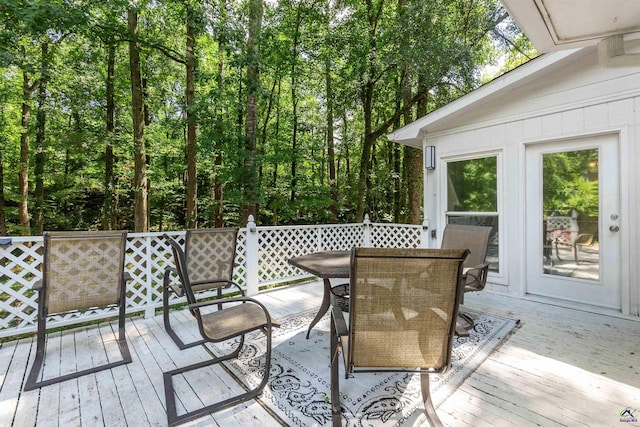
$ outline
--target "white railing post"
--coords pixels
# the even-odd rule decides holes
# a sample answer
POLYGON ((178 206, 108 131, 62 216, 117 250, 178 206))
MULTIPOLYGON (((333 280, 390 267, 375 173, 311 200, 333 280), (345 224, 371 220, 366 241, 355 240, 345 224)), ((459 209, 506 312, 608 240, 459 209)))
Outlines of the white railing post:
POLYGON ((146 288, 145 297, 145 303, 144 316, 146 319, 155 317, 155 308, 153 305, 153 290, 154 284, 152 260, 152 253, 153 249, 152 242, 152 237, 148 235, 144 237, 145 245, 145 255, 146 279, 145 284, 146 288))
POLYGON ((430 219, 426 218, 424 220, 423 218, 422 226, 420 230, 420 247, 423 248, 429 248, 430 246, 430 239, 429 220, 430 219))
POLYGON ((316 232, 316 251, 323 251, 325 247, 324 243, 323 228, 319 227, 316 232))
POLYGON ((259 238, 255 221, 253 215, 249 215, 247 223, 246 244, 246 291, 248 296, 258 295, 259 290, 259 238))
POLYGON ((365 214, 363 224, 363 246, 366 247, 370 247, 371 245, 371 226, 370 219, 368 214, 365 214))

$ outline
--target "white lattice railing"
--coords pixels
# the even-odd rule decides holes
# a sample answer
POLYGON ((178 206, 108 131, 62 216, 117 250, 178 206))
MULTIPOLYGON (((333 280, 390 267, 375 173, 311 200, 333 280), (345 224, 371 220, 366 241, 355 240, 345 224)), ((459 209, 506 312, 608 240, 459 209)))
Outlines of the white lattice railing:
MULTIPOLYGON (((421 247, 426 240, 422 226, 394 224, 371 224, 366 218, 363 223, 351 224, 262 227, 256 227, 252 221, 238 233, 238 238, 234 279, 252 296, 268 285, 284 284, 310 276, 286 262, 290 258, 322 250, 347 250, 354 246, 393 247, 421 247)), ((13 336, 36 331, 37 293, 32 290, 34 283, 40 278, 43 244, 42 237, 13 237, 0 240, 0 338, 13 336)), ((151 316, 162 307, 162 284, 165 268, 173 265, 171 251, 161 233, 129 233, 128 238, 125 268, 133 278, 127 285, 127 313, 144 312, 145 316, 151 316)), ((52 327, 90 321, 116 315, 115 309, 81 313, 71 313, 51 318, 47 324, 52 327)), ((169 236, 184 244, 184 232, 167 232, 169 236)), ((179 298, 171 303, 183 302, 179 298)))

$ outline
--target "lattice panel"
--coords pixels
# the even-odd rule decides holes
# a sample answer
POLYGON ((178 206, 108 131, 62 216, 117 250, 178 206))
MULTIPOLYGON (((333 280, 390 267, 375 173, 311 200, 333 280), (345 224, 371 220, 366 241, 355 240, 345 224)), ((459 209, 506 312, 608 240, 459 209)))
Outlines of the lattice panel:
POLYGON ((355 245, 360 245, 363 238, 363 230, 360 224, 353 225, 317 226, 300 226, 259 228, 260 263, 259 268, 259 283, 266 283, 298 277, 307 274, 287 263, 288 259, 314 252, 326 250, 348 250, 355 245))
POLYGON ((41 269, 43 244, 42 237, 27 241, 17 241, 8 247, 0 247, 0 287, 2 291, 0 298, 0 326, 1 330, 13 328, 18 330, 33 324, 36 315, 37 305, 37 292, 31 290, 36 281, 41 278, 41 269))
POLYGON ((349 250, 355 246, 362 246, 364 239, 364 231, 362 225, 358 224, 353 225, 328 227, 324 227, 319 230, 322 234, 322 250, 349 250))
POLYGON ((298 256, 318 251, 318 228, 306 226, 304 227, 291 227, 259 228, 259 283, 270 282, 280 278, 301 276, 302 272, 298 269, 291 266, 287 263, 288 259, 298 256))
POLYGON ((415 248, 420 247, 420 226, 412 225, 380 224, 371 224, 371 247, 377 247, 400 248, 415 248))

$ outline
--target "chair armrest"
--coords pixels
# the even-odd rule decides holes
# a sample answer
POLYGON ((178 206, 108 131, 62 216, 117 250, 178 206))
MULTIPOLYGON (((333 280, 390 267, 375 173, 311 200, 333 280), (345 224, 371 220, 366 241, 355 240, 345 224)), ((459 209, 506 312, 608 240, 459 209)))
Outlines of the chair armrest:
POLYGON ((123 282, 126 282, 133 279, 132 275, 128 272, 126 270, 123 274, 123 282))
POLYGON ((466 269, 463 275, 464 278, 465 292, 474 291, 479 291, 485 288, 488 273, 489 263, 485 263, 466 269))
POLYGON ((332 306, 332 314, 334 321, 337 336, 340 337, 348 336, 349 333, 345 318, 342 310, 338 307, 332 306))
POLYGON ((266 307, 261 303, 253 298, 247 297, 236 297, 232 298, 224 298, 205 301, 198 302, 188 305, 189 310, 197 309, 208 306, 213 305, 229 303, 236 302, 247 303, 247 302, 256 304, 262 309, 265 314, 266 318, 266 323, 267 327, 280 327, 280 323, 276 321, 272 320, 271 316, 266 307))
POLYGON ((33 285, 31 289, 35 291, 39 291, 42 289, 43 285, 43 281, 42 279, 38 279, 33 285))
POLYGON ((245 292, 238 283, 234 282, 235 281, 220 279, 222 280, 204 280, 196 282, 191 283, 192 287, 200 285, 212 284, 221 283, 227 283, 227 285, 223 286, 222 287, 222 288, 227 289, 231 288, 234 286, 236 287, 238 292, 240 292, 241 296, 246 296, 245 292))
POLYGON ((594 235, 592 234, 583 233, 578 235, 574 242, 574 245, 590 246, 591 245, 593 241, 594 235))
POLYGON ((177 274, 177 269, 173 267, 166 267, 165 270, 163 280, 163 288, 168 291, 176 293, 180 297, 184 295, 183 284, 180 282, 175 285, 171 285, 171 274, 177 274), (177 292, 175 288, 179 289, 180 292, 177 292))
POLYGON ((234 286, 236 287, 239 292, 240 292, 241 296, 245 297, 246 296, 245 292, 237 282, 233 281, 228 281, 228 285, 224 287, 226 288, 230 288, 234 286))
POLYGON ((197 309, 208 306, 212 305, 229 303, 234 302, 258 302, 252 298, 246 297, 234 297, 232 298, 218 298, 210 300, 204 301, 199 301, 195 303, 187 305, 189 309, 197 309))

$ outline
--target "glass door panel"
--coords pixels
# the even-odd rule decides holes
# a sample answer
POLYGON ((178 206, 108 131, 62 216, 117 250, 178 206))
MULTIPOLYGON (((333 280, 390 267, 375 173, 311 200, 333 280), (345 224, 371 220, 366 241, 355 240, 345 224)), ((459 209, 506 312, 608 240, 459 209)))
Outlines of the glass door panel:
POLYGON ((543 274, 556 275, 598 281, 600 277, 599 268, 600 261, 598 240, 599 206, 599 149, 590 149, 586 150, 568 151, 542 154, 543 172, 543 207, 542 211, 543 267, 543 274))

